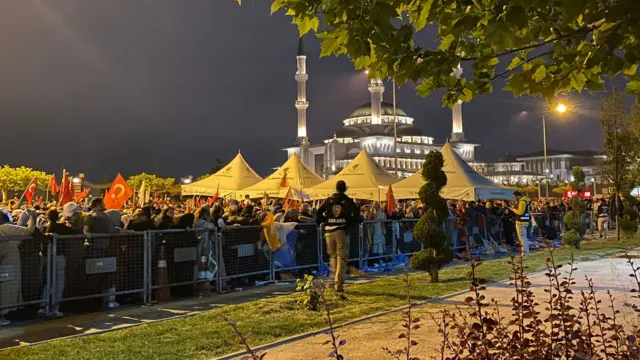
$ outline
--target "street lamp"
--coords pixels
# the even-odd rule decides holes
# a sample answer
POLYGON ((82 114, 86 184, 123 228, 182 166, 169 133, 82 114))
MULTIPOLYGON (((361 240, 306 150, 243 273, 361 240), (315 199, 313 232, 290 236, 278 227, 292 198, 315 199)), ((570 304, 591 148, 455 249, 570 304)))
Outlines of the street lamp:
POLYGON ((546 115, 552 113, 553 110, 561 114, 567 112, 567 107, 564 103, 559 103, 555 108, 551 108, 546 112, 542 114, 543 136, 544 161, 544 167, 546 187, 546 197, 549 198, 549 177, 551 177, 550 170, 548 165, 547 152, 547 146, 546 123, 546 115))

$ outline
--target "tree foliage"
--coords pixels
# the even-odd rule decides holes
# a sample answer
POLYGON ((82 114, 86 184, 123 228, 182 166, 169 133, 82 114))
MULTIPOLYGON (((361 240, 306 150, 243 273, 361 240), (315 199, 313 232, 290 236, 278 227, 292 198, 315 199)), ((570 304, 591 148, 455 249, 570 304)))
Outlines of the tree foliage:
POLYGON ((35 176, 37 178, 37 189, 45 191, 51 176, 44 172, 23 166, 14 168, 7 165, 5 165, 0 168, 0 191, 2 192, 3 202, 8 201, 8 192, 12 191, 15 192, 23 192, 35 176))
POLYGON ((150 186, 150 188, 152 193, 165 192, 169 190, 174 186, 175 182, 175 178, 162 178, 152 174, 143 173, 136 175, 128 177, 127 184, 137 191, 145 180, 146 186, 150 186))
POLYGON ((400 85, 410 81, 417 84, 417 93, 424 97, 437 89, 446 89, 443 104, 453 105, 457 100, 470 101, 474 96, 493 91, 492 80, 505 77, 507 90, 518 96, 524 94, 544 96, 550 99, 558 93, 574 90, 603 90, 602 76, 613 76, 624 73, 629 91, 640 95, 640 78, 637 74, 637 66, 640 61, 640 14, 637 0, 359 0, 272 0, 271 12, 284 10, 298 28, 301 36, 313 30, 321 41, 321 56, 342 55, 349 57, 357 69, 367 68, 371 77, 392 78, 400 85), (460 64, 472 70, 468 76, 457 78, 451 71, 460 64))
POLYGON ((214 174, 223 169, 226 165, 226 164, 222 159, 218 158, 216 158, 216 165, 209 171, 211 172, 202 175, 197 178, 196 181, 199 181, 204 179, 214 174))
POLYGON ((572 175, 573 179, 571 183, 570 184, 571 189, 575 191, 582 192, 584 189, 586 182, 586 176, 584 172, 581 167, 577 166, 575 166, 572 170, 572 175))
POLYGON ((444 230, 444 225, 448 212, 446 200, 440 196, 440 192, 447 182, 447 177, 443 170, 444 160, 441 152, 435 151, 426 155, 421 174, 426 182, 419 190, 419 197, 424 208, 424 212, 414 229, 414 235, 417 240, 424 244, 424 250, 414 255, 411 261, 411 266, 417 270, 428 271, 432 282, 439 282, 438 274, 441 267, 453 260, 453 251, 447 242, 444 230))

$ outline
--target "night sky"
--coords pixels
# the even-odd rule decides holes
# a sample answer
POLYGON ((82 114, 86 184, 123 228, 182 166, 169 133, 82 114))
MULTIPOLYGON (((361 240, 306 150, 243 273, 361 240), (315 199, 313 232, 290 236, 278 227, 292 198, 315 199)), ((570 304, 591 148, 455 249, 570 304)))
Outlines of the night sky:
MULTIPOLYGON (((240 149, 251 166, 263 176, 286 160, 286 153, 280 150, 296 140, 295 78, 298 31, 282 13, 269 16, 270 0, 244 0, 241 7, 231 0, 4 0, 0 6, 0 117, 3 127, 0 164, 24 165, 59 174, 62 166, 75 173, 83 172, 93 181, 110 181, 118 171, 126 176, 145 171, 173 177, 202 174, 215 165, 215 157, 229 161, 240 149)), ((513 98, 510 94, 497 90, 463 106, 464 130, 469 140, 481 144, 477 157, 482 160, 494 160, 506 152, 515 154, 542 149, 542 132, 539 111, 545 104, 540 98, 513 98)), ((319 58, 319 41, 308 35, 305 39, 308 74, 308 134, 313 143, 320 142, 342 126, 342 120, 356 107, 370 100, 365 74, 355 71, 346 57, 319 58)), ((572 115, 548 121, 549 148, 565 149, 600 149, 601 134, 597 116, 601 96, 573 95, 570 100, 580 108, 572 115)), ((412 85, 408 84, 398 90, 398 105, 415 119, 415 125, 442 144, 451 132, 450 109, 441 107, 441 92, 424 99, 417 96, 412 85)), ((387 85, 385 101, 391 102, 391 87, 387 85)))

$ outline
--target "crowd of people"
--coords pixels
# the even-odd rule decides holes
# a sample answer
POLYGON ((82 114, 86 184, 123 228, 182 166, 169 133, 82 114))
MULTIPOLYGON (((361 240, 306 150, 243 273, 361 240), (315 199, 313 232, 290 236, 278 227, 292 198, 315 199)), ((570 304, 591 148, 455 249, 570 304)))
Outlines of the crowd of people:
MULTIPOLYGON (((85 199, 79 203, 70 202, 61 206, 55 203, 37 205, 29 208, 14 199, 0 210, 0 238, 32 237, 35 233, 65 235, 83 235, 89 244, 96 235, 113 234, 151 230, 178 229, 212 229, 223 230, 229 227, 260 225, 268 214, 274 214, 274 222, 317 223, 326 223, 327 245, 331 263, 330 267, 339 274, 343 274, 345 264, 340 264, 339 257, 348 258, 348 238, 337 235, 336 230, 344 230, 345 225, 341 223, 331 223, 336 208, 327 208, 328 204, 347 201, 339 196, 323 202, 304 202, 293 205, 283 203, 283 199, 244 199, 240 201, 220 199, 211 204, 203 204, 196 207, 192 200, 176 200, 154 201, 139 207, 129 203, 124 210, 107 210, 102 198, 85 199)), ((512 201, 450 201, 446 230, 454 247, 480 249, 487 252, 511 246, 515 251, 527 252, 536 244, 525 244, 521 236, 529 237, 534 231, 549 240, 559 243, 559 235, 563 230, 562 217, 571 207, 562 199, 528 199, 521 196, 512 201), (525 208, 520 207, 524 200, 525 208)), ((353 201, 354 217, 349 217, 349 223, 360 222, 380 222, 387 220, 419 219, 424 210, 418 201, 397 201, 390 210, 385 202, 365 201, 353 201)), ((20 281, 20 272, 14 269, 20 267, 20 240, 12 241, 0 241, 0 270, 5 269, 0 274, 0 305, 21 303, 21 292, 8 280, 20 281)), ((617 210, 603 198, 587 205, 597 214, 592 219, 600 231, 601 236, 606 236, 606 229, 610 224, 609 218, 621 210, 620 205, 617 210)), ((377 240, 386 228, 379 223, 367 226, 367 251, 379 254, 385 254, 384 244, 377 240)), ((10 322, 3 316, 13 309, 0 309, 0 325, 6 325, 10 322)), ((345 277, 336 278, 337 289, 341 292, 345 277)), ((110 307, 119 306, 112 297, 106 304, 110 307)), ((337 191, 343 197, 346 187, 337 191)), ((100 249, 100 240, 96 241, 93 245, 100 249)), ((58 310, 54 309, 56 316, 62 315, 58 310)), ((344 204, 337 208, 345 208, 344 204)))

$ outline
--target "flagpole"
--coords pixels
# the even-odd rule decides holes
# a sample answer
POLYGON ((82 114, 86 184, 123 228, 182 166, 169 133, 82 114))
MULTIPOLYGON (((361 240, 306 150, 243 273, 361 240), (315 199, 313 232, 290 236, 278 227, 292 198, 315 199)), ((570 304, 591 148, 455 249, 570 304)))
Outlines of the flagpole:
POLYGON ((51 180, 50 179, 47 185, 46 196, 45 204, 46 203, 48 204, 49 191, 50 185, 51 180))
POLYGON ((36 178, 35 176, 29 183, 27 188, 24 191, 18 202, 18 204, 21 202, 29 187, 33 182, 34 178, 35 180, 36 178))

